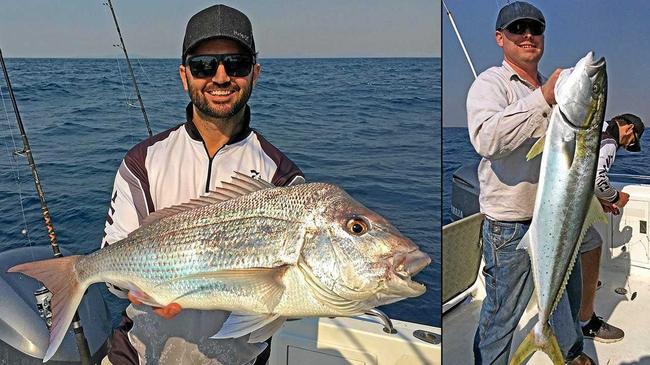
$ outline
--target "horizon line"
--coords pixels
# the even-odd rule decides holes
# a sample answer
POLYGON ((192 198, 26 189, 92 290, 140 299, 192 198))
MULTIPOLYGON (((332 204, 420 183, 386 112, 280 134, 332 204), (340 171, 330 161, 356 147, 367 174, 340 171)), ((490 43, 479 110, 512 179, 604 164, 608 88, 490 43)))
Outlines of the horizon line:
MULTIPOLYGON (((305 56, 292 57, 286 56, 281 56, 277 57, 257 57, 260 59, 386 59, 403 58, 405 59, 422 58, 430 59, 428 58, 441 58, 441 56, 322 56, 324 57, 318 56, 313 57, 305 56)), ((116 59, 114 58, 125 59, 124 57, 117 57, 107 56, 73 56, 69 57, 61 56, 15 56, 5 57, 5 59, 116 59)), ((157 59, 161 60, 174 59, 180 59, 180 57, 152 57, 146 56, 142 57, 136 56, 130 56, 129 59, 157 59)))

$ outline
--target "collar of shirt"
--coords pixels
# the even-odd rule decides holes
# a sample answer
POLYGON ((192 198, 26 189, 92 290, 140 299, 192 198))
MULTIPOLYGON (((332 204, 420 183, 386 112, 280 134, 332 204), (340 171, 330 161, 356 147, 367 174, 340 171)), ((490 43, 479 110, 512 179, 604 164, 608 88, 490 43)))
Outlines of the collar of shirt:
MULTIPOLYGON (((517 73, 512 67, 506 60, 502 60, 502 66, 509 76, 510 81, 513 77, 517 79, 521 82, 528 86, 531 90, 535 89, 532 84, 531 84, 527 81, 518 75, 517 73)), ((544 76, 538 71, 537 76, 538 74, 538 81, 539 85, 543 85, 546 81, 548 79, 544 76)))
MULTIPOLYGON (((243 140, 248 137, 252 130, 250 127, 250 108, 247 104, 245 107, 245 113, 242 122, 243 126, 240 132, 232 136, 226 144, 227 145, 234 144, 243 140)), ((190 101, 186 108, 186 120, 185 127, 188 134, 194 140, 203 142, 203 139, 198 130, 193 122, 193 105, 190 101)))

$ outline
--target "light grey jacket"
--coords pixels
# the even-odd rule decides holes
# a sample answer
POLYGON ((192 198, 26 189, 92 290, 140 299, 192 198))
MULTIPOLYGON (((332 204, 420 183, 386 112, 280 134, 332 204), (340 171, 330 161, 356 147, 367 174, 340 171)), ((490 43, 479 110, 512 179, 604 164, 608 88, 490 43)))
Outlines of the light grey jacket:
MULTIPOLYGON (((479 199, 481 212, 494 220, 513 221, 531 219, 539 176, 540 158, 527 162, 525 156, 537 139, 543 136, 547 128, 551 111, 539 88, 534 88, 531 84, 519 77, 509 64, 504 61, 500 67, 493 67, 481 73, 472 85, 468 93, 467 104, 468 129, 471 143, 482 158, 478 170, 480 189, 479 199)), ((546 78, 540 77, 540 85, 546 78)))

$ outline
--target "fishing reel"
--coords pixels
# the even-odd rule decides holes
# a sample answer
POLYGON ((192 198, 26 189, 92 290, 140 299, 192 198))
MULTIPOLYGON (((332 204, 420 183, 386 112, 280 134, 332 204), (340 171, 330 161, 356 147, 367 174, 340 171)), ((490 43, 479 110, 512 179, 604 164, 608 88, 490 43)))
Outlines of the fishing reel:
POLYGON ((52 294, 45 286, 41 286, 42 287, 34 292, 34 296, 36 300, 36 304, 39 315, 45 322, 48 330, 51 330, 52 322, 51 302, 52 294))

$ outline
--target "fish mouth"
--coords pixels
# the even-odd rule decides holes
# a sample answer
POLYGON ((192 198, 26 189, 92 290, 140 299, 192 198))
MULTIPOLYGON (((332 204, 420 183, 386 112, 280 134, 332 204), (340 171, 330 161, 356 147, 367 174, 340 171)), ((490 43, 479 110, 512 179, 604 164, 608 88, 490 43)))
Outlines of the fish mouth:
POLYGON ((422 294, 427 288, 422 284, 414 281, 410 278, 423 270, 424 268, 430 264, 431 258, 425 253, 417 249, 394 258, 394 273, 397 277, 406 282, 408 288, 412 290, 414 296, 422 294))
POLYGON ((592 64, 587 65, 585 69, 587 74, 590 78, 595 76, 605 65, 605 61, 606 62, 604 57, 602 57, 596 61, 591 63, 592 64))
POLYGON ((394 271, 396 275, 405 280, 418 273, 424 269, 431 261, 431 259, 428 255, 421 251, 417 249, 412 251, 401 256, 396 258, 394 271))

